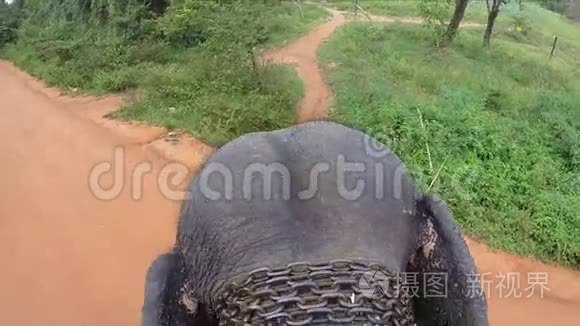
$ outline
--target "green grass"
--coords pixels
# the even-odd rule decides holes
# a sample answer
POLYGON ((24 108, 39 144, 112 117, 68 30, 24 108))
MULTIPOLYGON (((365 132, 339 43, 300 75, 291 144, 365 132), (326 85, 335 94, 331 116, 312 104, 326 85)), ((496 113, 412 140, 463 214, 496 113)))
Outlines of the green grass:
POLYGON ((291 4, 284 4, 284 6, 275 6, 270 14, 274 18, 265 20, 265 27, 269 35, 269 40, 262 47, 272 48, 282 46, 295 39, 299 36, 307 33, 329 16, 327 11, 319 6, 308 4, 303 4, 303 17, 301 17, 300 12, 297 7, 291 4))
POLYGON ((430 32, 418 26, 353 23, 340 29, 319 54, 337 99, 333 113, 337 120, 370 133, 388 145, 405 163, 422 189, 426 190, 441 166, 442 170, 431 191, 442 196, 450 206, 456 218, 469 234, 498 248, 576 267, 580 266, 580 112, 580 62, 578 54, 580 29, 543 10, 542 19, 528 36, 519 38, 500 28, 489 51, 481 48, 482 29, 463 29, 452 47, 442 52, 432 49, 430 32), (552 60, 548 60, 550 43, 546 35, 549 31, 558 33, 567 43, 552 60), (430 146, 431 168, 425 145, 430 146), (426 127, 421 128, 420 115, 426 127))
POLYGON ((211 145, 220 146, 236 137, 249 132, 284 128, 292 124, 296 105, 302 94, 302 84, 294 69, 289 66, 276 65, 260 68, 256 76, 234 73, 236 79, 232 79, 212 65, 207 65, 207 59, 202 55, 192 55, 189 65, 166 65, 150 70, 142 84, 142 99, 123 108, 116 114, 120 119, 144 121, 171 129, 185 129, 195 137, 211 145), (245 80, 239 80, 242 75, 245 80))
POLYGON ((296 104, 301 97, 302 87, 300 79, 290 67, 263 67, 255 63, 259 50, 284 45, 323 21, 329 15, 323 8, 305 4, 302 18, 297 6, 290 2, 256 2, 242 6, 235 4, 219 6, 214 2, 189 2, 183 7, 170 8, 166 15, 159 19, 141 18, 142 12, 136 11, 119 18, 113 18, 107 26, 96 26, 92 23, 54 19, 45 21, 32 17, 24 21, 19 32, 19 41, 3 49, 1 55, 38 78, 71 93, 105 94, 138 88, 143 96, 141 102, 128 103, 116 114, 117 118, 144 121, 154 125, 187 130, 201 140, 217 147, 236 137, 249 132, 278 129, 292 124, 296 104))

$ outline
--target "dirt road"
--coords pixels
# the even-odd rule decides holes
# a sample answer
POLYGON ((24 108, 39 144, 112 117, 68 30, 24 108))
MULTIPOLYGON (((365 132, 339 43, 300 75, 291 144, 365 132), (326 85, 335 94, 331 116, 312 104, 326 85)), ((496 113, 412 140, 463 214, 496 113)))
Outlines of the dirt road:
MULTIPOLYGON (((0 281, 0 325, 12 326, 61 325, 138 325, 143 294, 144 273, 153 258, 172 244, 175 230, 175 221, 179 207, 176 201, 165 199, 158 190, 156 177, 166 162, 155 149, 159 142, 154 139, 163 132, 154 128, 143 128, 111 122, 94 123, 100 111, 118 107, 118 99, 114 98, 98 101, 90 98, 72 99, 57 96, 56 91, 46 89, 5 62, 0 62, 0 222, 0 256, 3 260, 0 281), (115 146, 123 146, 126 166, 122 170, 125 187, 116 199, 105 202, 96 197, 101 194, 88 188, 91 168, 103 161, 112 162, 115 146), (142 199, 134 200, 130 180, 135 167, 151 162, 153 172, 143 178, 142 199), (119 134, 113 133, 109 127, 118 128, 119 134)), ((113 184, 113 174, 103 175, 102 182, 104 191, 113 184)))
MULTIPOLYGON (((46 88, 4 62, 0 62, 0 219, 0 254, 3 260, 0 276, 0 325, 19 326, 138 325, 145 271, 154 256, 167 249, 173 241, 178 202, 167 198, 167 192, 160 191, 158 175, 167 175, 169 158, 185 162, 192 173, 212 150, 186 137, 177 145, 167 145, 165 131, 155 128, 120 123, 101 119, 102 114, 118 108, 119 98, 104 99, 59 97, 57 92, 46 88), (111 173, 103 175, 101 192, 89 187, 91 171, 103 161, 114 162, 114 149, 119 146, 124 149, 124 165, 115 176, 111 173), (120 183, 114 179, 120 174, 125 186, 112 201, 101 200, 108 187, 120 183), (153 171, 144 176, 141 187, 131 173, 141 170, 148 161, 153 171), (141 190, 142 199, 134 198, 141 190)), ((514 325, 577 324, 580 319, 580 277, 577 273, 489 251, 485 246, 469 242, 481 272, 490 272, 490 312, 492 325, 514 325), (500 272, 518 272, 522 279, 517 289, 524 293, 522 299, 499 298, 498 279, 500 272), (526 298, 527 278, 530 272, 548 273, 547 291, 544 298, 539 298, 539 287, 532 298, 526 298)), ((272 57, 303 58, 309 67, 301 73, 308 89, 303 104, 304 120, 325 116, 331 94, 315 58, 316 49, 343 21, 341 16, 335 15, 332 21, 295 45, 288 45, 289 52, 280 52, 272 57), (309 50, 304 56, 300 49, 309 50)), ((300 69, 302 63, 292 62, 300 69)), ((175 188, 184 186, 186 179, 175 188)))

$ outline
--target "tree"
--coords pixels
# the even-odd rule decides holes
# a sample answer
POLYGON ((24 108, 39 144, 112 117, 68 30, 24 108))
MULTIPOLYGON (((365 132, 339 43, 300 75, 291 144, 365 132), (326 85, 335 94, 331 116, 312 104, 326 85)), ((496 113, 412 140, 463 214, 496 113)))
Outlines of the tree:
POLYGON ((499 14, 501 5, 503 0, 486 0, 486 3, 488 12, 488 16, 486 29, 483 38, 483 47, 489 47, 494 25, 496 19, 499 14))
POLYGON ((447 30, 444 35, 441 45, 446 46, 452 42, 456 35, 461 22, 463 19, 467 7, 470 0, 455 0, 455 9, 452 17, 449 23, 447 30))

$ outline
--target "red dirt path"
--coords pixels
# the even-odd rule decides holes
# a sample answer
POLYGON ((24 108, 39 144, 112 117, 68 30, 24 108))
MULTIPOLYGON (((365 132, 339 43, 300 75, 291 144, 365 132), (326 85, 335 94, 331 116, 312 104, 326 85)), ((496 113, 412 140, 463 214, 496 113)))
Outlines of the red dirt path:
MULTIPOLYGON (((157 189, 156 176, 167 161, 166 156, 175 152, 188 153, 174 158, 188 160, 188 167, 194 169, 211 150, 202 144, 189 144, 187 139, 176 146, 185 148, 179 151, 164 140, 155 140, 165 132, 161 129, 101 119, 99 112, 118 108, 121 99, 113 97, 99 100, 88 97, 72 99, 60 96, 56 90, 48 89, 5 62, 0 62, 0 239, 0 257, 4 258, 0 275, 0 325, 12 326, 55 325, 138 325, 143 294, 145 271, 155 256, 168 248, 173 242, 179 203, 164 198, 157 189), (115 146, 121 146, 125 149, 126 165, 124 170, 126 186, 118 198, 111 201, 100 201, 89 188, 89 174, 92 167, 103 161, 112 161, 115 146), (155 171, 144 178, 142 200, 132 200, 129 178, 135 165, 150 161, 155 171)), ((110 186, 111 175, 103 177, 103 187, 110 186)))

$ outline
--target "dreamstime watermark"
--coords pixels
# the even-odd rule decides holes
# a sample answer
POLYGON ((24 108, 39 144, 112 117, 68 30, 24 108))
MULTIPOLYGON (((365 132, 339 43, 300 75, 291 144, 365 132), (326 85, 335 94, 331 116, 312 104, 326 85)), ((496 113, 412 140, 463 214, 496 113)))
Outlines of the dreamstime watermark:
POLYGON ((545 272, 527 272, 523 277, 521 272, 498 272, 493 279, 493 273, 472 273, 465 275, 460 275, 461 284, 449 274, 444 272, 427 272, 423 273, 413 272, 398 273, 394 276, 390 276, 378 271, 372 270, 364 273, 358 280, 358 285, 361 293, 365 298, 378 299, 385 297, 399 297, 402 291, 407 293, 410 298, 443 298, 463 296, 467 298, 475 298, 482 297, 491 298, 494 292, 499 299, 515 298, 516 299, 537 297, 544 298, 546 292, 550 292, 549 283, 549 274, 545 272))
POLYGON ((251 163, 241 169, 237 166, 235 170, 224 163, 218 162, 212 162, 206 165, 199 175, 199 189, 205 198, 212 200, 230 200, 237 199, 252 200, 261 195, 259 199, 266 200, 278 199, 289 200, 294 196, 301 200, 309 200, 316 197, 320 189, 319 181, 324 174, 331 173, 336 189, 332 189, 343 199, 355 201, 368 194, 370 188, 375 199, 383 199, 387 196, 396 199, 402 199, 403 193, 403 179, 405 175, 405 169, 401 164, 391 171, 385 171, 387 167, 384 162, 362 162, 348 161, 344 155, 338 155, 335 160, 314 163, 308 170, 301 170, 297 179, 301 179, 303 175, 307 175, 309 181, 306 186, 292 194, 292 170, 285 164, 278 162, 265 163, 259 162, 251 163), (261 187, 256 185, 256 178, 262 180, 261 187), (212 181, 211 178, 220 178, 221 182, 212 181), (241 190, 241 194, 236 197, 235 193, 241 190))
MULTIPOLYGON (((196 187, 192 190, 209 200, 265 200, 311 200, 319 196, 338 198, 351 201, 362 199, 390 199, 408 201, 408 196, 415 196, 409 188, 411 182, 404 164, 395 164, 396 156, 386 146, 365 133, 361 140, 361 148, 349 149, 350 153, 342 153, 319 162, 308 162, 309 166, 302 166, 303 162, 296 163, 299 158, 292 158, 292 164, 284 161, 272 162, 250 162, 243 166, 238 162, 209 162, 197 174, 196 187)), ((88 184, 93 195, 102 200, 109 201, 118 198, 127 188, 133 200, 138 201, 144 197, 145 178, 153 176, 155 180, 154 186, 164 198, 177 201, 187 200, 191 198, 191 189, 187 184, 193 172, 187 165, 177 162, 171 162, 164 165, 159 169, 154 169, 153 164, 147 161, 128 166, 124 147, 115 147, 111 159, 97 164, 89 171, 88 184)), ((453 188, 460 189, 462 183, 477 183, 480 177, 475 170, 466 169, 446 175, 446 181, 453 188)))
MULTIPOLYGON (((378 200, 389 198, 400 200, 404 197, 404 184, 407 172, 403 164, 395 164, 387 156, 392 154, 385 146, 369 136, 364 136, 361 144, 364 148, 364 156, 358 149, 353 149, 354 154, 358 152, 358 159, 348 160, 346 155, 340 154, 327 160, 312 163, 308 168, 282 162, 253 162, 241 167, 237 162, 219 162, 213 161, 206 164, 197 176, 196 191, 209 200, 289 200, 293 199, 310 200, 318 196, 322 187, 325 192, 332 191, 342 199, 354 201, 363 198, 374 198, 378 200), (301 187, 292 184, 293 180, 299 180, 302 184, 306 178, 309 182, 301 187), (321 185, 321 178, 325 178, 326 184, 321 185), (328 188, 329 179, 334 189, 328 188)), ((128 184, 132 200, 140 200, 143 196, 144 178, 153 173, 153 165, 149 162, 142 162, 133 166, 128 171, 126 164, 126 154, 123 147, 115 147, 112 160, 98 163, 89 172, 89 188, 96 197, 102 200, 112 200, 119 197, 128 184), (107 186, 102 185, 104 177, 111 179, 107 186)), ((179 188, 191 174, 191 169, 182 163, 172 162, 155 171, 156 187, 164 197, 173 200, 188 200, 191 194, 183 187, 179 188)))
MULTIPOLYGON (((136 201, 141 200, 144 195, 144 180, 146 176, 153 173, 153 164, 148 161, 139 163, 133 166, 128 174, 126 170, 126 155, 124 147, 115 147, 112 161, 104 161, 97 164, 90 169, 88 182, 89 188, 93 195, 101 200, 109 201, 117 198, 121 195, 127 184, 129 185, 131 198, 136 201), (102 178, 108 176, 112 178, 109 186, 102 185, 102 178)), ((164 165, 155 175, 156 187, 165 198, 172 200, 181 200, 185 199, 187 193, 178 187, 186 182, 191 171, 186 165, 175 162, 171 162, 164 165)))

